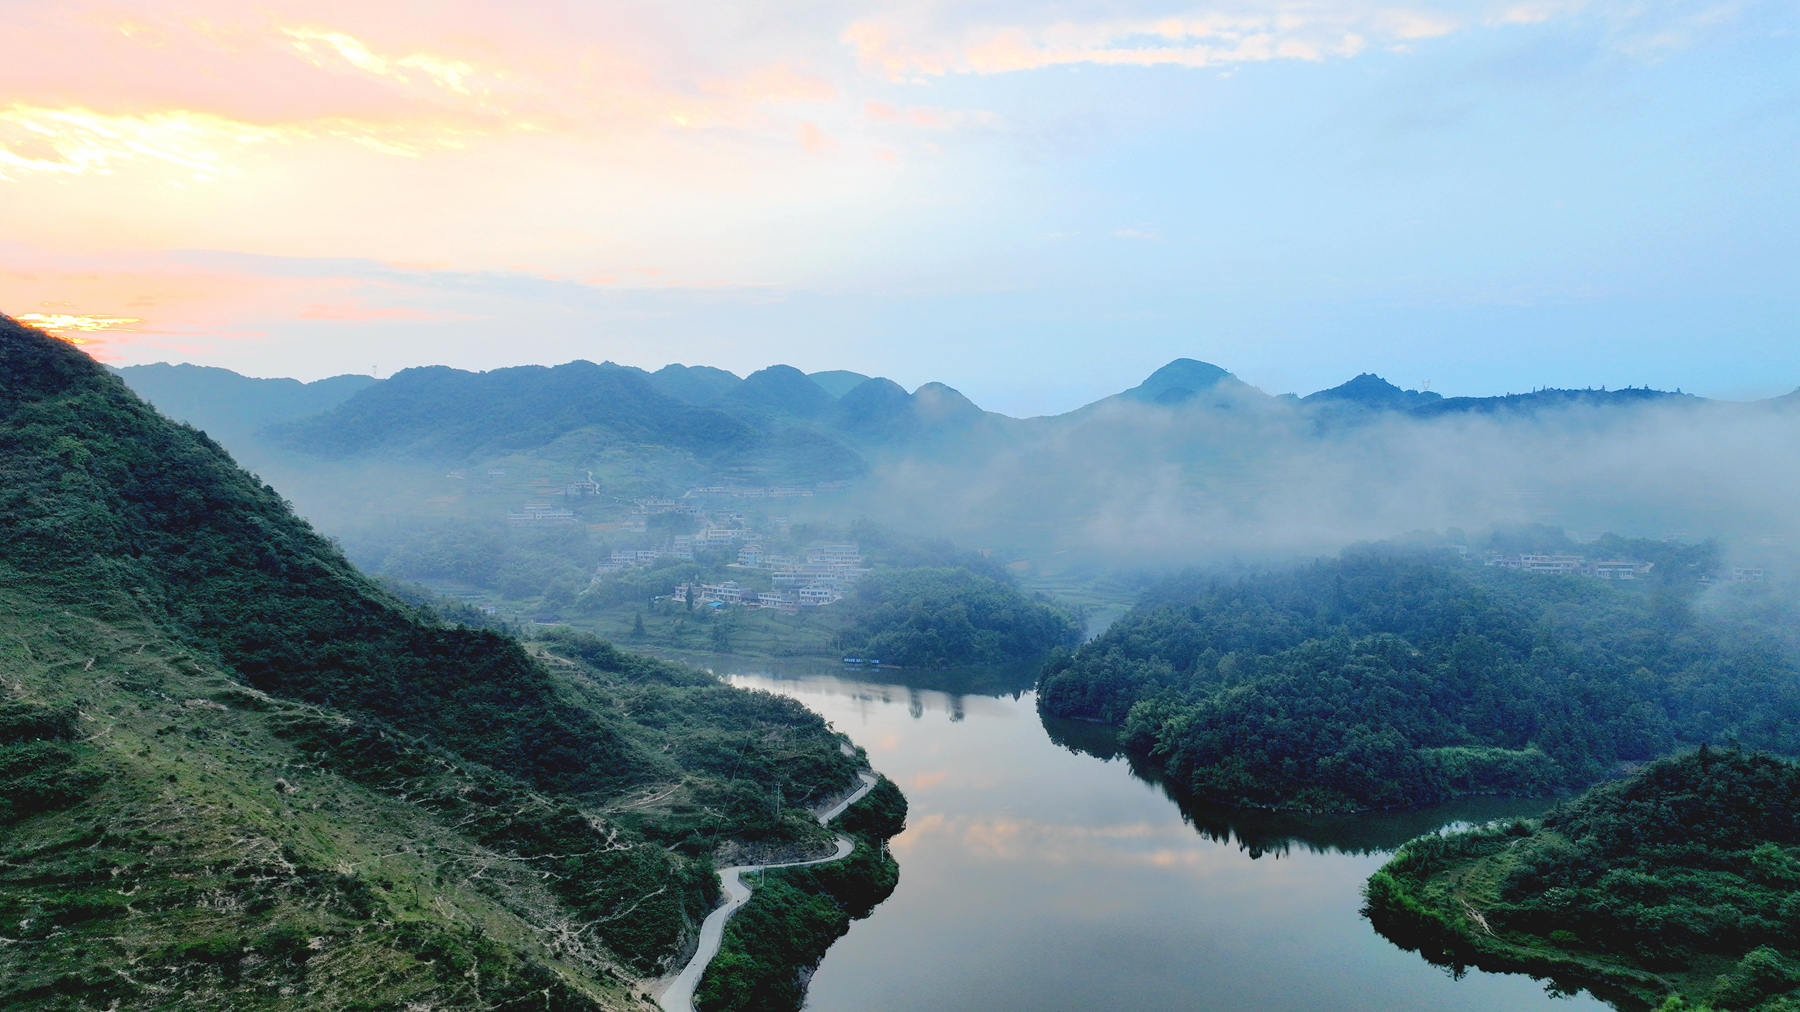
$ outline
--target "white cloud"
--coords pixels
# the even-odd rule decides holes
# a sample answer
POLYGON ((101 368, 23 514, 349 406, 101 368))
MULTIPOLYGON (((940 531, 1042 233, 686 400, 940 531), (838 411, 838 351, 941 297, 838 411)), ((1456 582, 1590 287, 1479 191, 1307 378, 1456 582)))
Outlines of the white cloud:
POLYGON ((898 81, 955 73, 996 74, 1071 64, 1210 67, 1279 60, 1314 61, 1354 57, 1374 42, 1389 45, 1444 36, 1470 25, 1470 17, 1417 8, 1316 4, 1275 4, 1231 10, 1217 10, 1132 18, 1063 19, 1044 23, 907 26, 896 20, 862 20, 847 27, 843 39, 854 47, 864 70, 898 81))

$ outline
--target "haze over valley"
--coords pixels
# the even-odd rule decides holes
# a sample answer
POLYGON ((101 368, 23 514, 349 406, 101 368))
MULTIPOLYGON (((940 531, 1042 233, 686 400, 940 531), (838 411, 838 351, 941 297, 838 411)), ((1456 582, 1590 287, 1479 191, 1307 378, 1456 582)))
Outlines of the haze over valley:
POLYGON ((769 514, 848 522, 863 517, 922 536, 939 536, 1047 571, 1122 569, 1309 555, 1417 529, 1483 531, 1492 523, 1544 523, 1588 541, 1604 532, 1695 540, 1721 537, 1748 560, 1779 552, 1794 530, 1794 395, 1753 402, 1726 402, 1633 387, 1466 397, 1402 390, 1369 373, 1307 396, 1271 396, 1208 364, 1180 358, 1132 388, 1062 415, 1017 419, 984 410, 941 383, 907 391, 887 380, 840 372, 811 377, 778 365, 743 378, 709 367, 670 366, 656 372, 582 362, 475 374, 440 368, 407 370, 383 382, 349 375, 304 386, 168 365, 128 367, 120 373, 152 402, 224 440, 248 467, 271 477, 365 566, 377 567, 407 525, 463 521, 496 524, 527 500, 551 498, 588 524, 624 522, 640 500, 713 497, 769 514))
POLYGON ((1800 5, 1776 0, 1315 0, 804 3, 300 0, 7 0, 0 65, 0 1012, 1800 1012, 1800 124, 1800 5))

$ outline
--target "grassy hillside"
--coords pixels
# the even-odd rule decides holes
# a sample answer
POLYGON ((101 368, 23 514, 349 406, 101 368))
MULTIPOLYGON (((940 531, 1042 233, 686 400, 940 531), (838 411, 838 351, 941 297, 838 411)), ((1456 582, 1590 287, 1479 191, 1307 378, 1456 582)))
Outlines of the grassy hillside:
POLYGON ((1648 765, 1628 779, 1600 787, 1542 819, 1413 840, 1369 880, 1367 913, 1386 936, 1437 961, 1548 975, 1565 989, 1589 985, 1625 1008, 1641 1002, 1665 1007, 1784 1012, 1800 1006, 1800 768, 1772 756, 1703 749, 1648 765))
POLYGON ((796 702, 728 688, 703 673, 621 653, 600 640, 572 634, 530 645, 408 605, 368 579, 203 434, 165 420, 74 347, 0 318, 0 611, 0 923, 20 926, 0 946, 0 1001, 9 1007, 620 1008, 641 1004, 641 979, 677 963, 717 889, 712 852, 744 843, 802 851, 828 842, 803 807, 847 788, 859 763, 843 739, 796 702))

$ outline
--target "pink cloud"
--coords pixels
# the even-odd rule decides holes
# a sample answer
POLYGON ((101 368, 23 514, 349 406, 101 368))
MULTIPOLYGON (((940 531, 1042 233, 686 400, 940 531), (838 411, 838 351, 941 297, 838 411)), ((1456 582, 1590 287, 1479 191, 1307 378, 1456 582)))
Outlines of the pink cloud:
POLYGON ((837 146, 837 141, 825 133, 819 125, 811 121, 802 121, 799 126, 798 134, 801 145, 809 152, 820 152, 837 146))

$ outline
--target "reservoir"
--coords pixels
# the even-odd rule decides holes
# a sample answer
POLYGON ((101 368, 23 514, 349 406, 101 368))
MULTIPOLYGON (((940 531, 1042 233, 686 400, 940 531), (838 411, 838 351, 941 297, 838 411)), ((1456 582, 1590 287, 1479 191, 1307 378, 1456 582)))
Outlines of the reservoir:
POLYGON ((906 831, 891 842, 901 867, 897 892, 832 947, 812 981, 807 1008, 816 1012, 1090 1012, 1103 1009, 1159 1012, 1493 1012, 1536 1009, 1593 1012, 1609 1008, 1589 995, 1553 997, 1531 978, 1470 971, 1459 979, 1384 940, 1359 913, 1361 884, 1401 841, 1446 826, 1540 812, 1549 802, 1521 799, 1473 799, 1431 810, 1361 816, 1284 816, 1195 804, 1166 789, 1111 746, 1111 729, 1039 718, 1029 670, 965 672, 860 671, 712 658, 713 666, 734 684, 798 698, 866 748, 873 766, 900 784, 911 803, 906 831))

